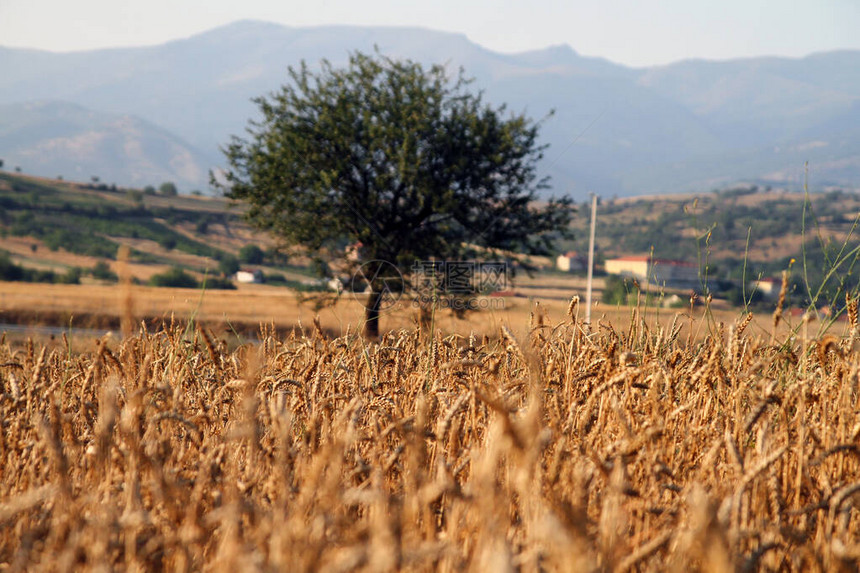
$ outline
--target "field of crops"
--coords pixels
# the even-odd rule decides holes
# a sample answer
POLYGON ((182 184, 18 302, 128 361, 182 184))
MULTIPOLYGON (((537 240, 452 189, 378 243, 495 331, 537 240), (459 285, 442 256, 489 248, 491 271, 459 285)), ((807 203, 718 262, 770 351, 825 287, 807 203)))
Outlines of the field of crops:
POLYGON ((285 339, 261 331, 259 343, 232 350, 204 329, 176 325, 119 339, 105 337, 92 352, 79 353, 61 345, 0 348, 0 570, 341 571, 418 571, 853 570, 860 555, 860 470, 856 304, 844 335, 815 339, 806 323, 790 339, 752 335, 747 322, 707 325, 700 341, 681 334, 680 325, 650 328, 636 319, 620 332, 608 324, 582 325, 574 303, 566 316, 548 316, 537 310, 525 335, 504 328, 492 339, 399 330, 372 344, 353 334, 331 339, 321 329, 285 339))

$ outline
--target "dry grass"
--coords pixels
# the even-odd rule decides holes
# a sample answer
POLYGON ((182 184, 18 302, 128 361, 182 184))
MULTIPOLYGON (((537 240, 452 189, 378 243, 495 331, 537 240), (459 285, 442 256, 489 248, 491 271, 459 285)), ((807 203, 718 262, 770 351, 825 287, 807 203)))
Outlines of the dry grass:
MULTIPOLYGON (((129 287, 131 292, 131 313, 137 321, 154 319, 158 322, 171 319, 203 321, 218 332, 228 332, 243 325, 273 324, 280 330, 309 325, 318 317, 324 329, 337 335, 360 329, 364 319, 363 296, 344 293, 336 302, 331 295, 301 294, 285 288, 262 285, 241 285, 234 291, 159 288, 138 286, 74 285, 14 283, 0 283, 0 323, 39 324, 68 327, 71 319, 73 326, 116 329, 120 318, 126 316, 129 287)), ((532 309, 529 298, 488 299, 489 304, 504 306, 458 317, 448 310, 441 310, 435 315, 436 326, 446 332, 468 336, 472 331, 494 337, 502 325, 525 325, 532 309)), ((555 276, 543 281, 527 281, 521 291, 539 301, 554 317, 564 313, 570 296, 584 292, 580 284, 571 278, 569 286, 555 276)), ((418 310, 405 299, 383 313, 381 329, 411 328, 417 324, 418 310)), ((620 329, 628 329, 633 309, 597 304, 593 314, 594 320, 611 323, 620 329)), ((646 308, 648 322, 666 327, 675 319, 678 309, 662 309, 646 308)), ((738 316, 739 310, 714 308, 715 321, 729 323, 738 316)), ((758 331, 770 333, 770 314, 758 316, 755 325, 762 324, 758 331)), ((696 320, 693 329, 698 338, 708 330, 696 320)), ((690 322, 684 319, 684 337, 690 322)))
POLYGON ((517 337, 504 327, 494 341, 400 330, 370 344, 351 334, 331 340, 313 326, 307 336, 279 339, 262 330, 259 343, 228 354, 224 343, 206 331, 173 326, 116 340, 104 338, 91 353, 31 346, 16 351, 0 342, 0 570, 50 570, 371 571, 414 570, 460 571, 793 570, 853 570, 860 555, 860 517, 854 505, 860 486, 858 383, 860 357, 848 337, 772 345, 749 333, 748 320, 688 343, 676 326, 648 328, 638 320, 621 332, 605 324, 593 331, 576 321, 576 308, 555 323, 536 309, 526 334, 517 337))

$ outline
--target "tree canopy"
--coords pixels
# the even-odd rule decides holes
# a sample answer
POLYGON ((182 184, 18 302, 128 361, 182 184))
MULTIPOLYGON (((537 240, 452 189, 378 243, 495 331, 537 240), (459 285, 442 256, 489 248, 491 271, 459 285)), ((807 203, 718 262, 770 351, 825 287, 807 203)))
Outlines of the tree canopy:
MULTIPOLYGON (((361 244, 363 260, 393 263, 406 275, 416 260, 456 260, 466 248, 481 247, 531 254, 549 254, 553 238, 567 233, 573 204, 567 197, 536 203, 540 192, 548 188, 548 179, 539 177, 536 168, 545 148, 538 143, 539 124, 524 116, 485 103, 480 92, 472 93, 462 71, 453 80, 439 64, 428 69, 412 61, 354 52, 343 69, 324 61, 316 72, 305 63, 289 70, 289 82, 272 94, 255 99, 261 118, 250 121, 246 137, 234 136, 224 150, 228 164, 221 186, 229 197, 246 203, 249 222, 274 234, 288 245, 302 245, 314 253, 342 251, 344 245, 361 244)), ((371 283, 366 329, 370 335, 377 333, 380 285, 371 283)))
POLYGON ((177 196, 178 190, 176 186, 173 182, 168 181, 161 184, 159 188, 159 192, 163 195, 173 197, 177 196))

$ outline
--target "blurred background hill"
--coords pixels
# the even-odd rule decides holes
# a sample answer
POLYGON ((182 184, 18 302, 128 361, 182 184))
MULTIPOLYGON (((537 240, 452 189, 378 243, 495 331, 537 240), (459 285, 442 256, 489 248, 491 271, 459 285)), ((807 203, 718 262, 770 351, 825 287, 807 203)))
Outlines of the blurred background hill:
POLYGON ((378 49, 387 55, 447 65, 453 75, 460 66, 485 92, 486 100, 545 120, 541 136, 550 146, 542 167, 553 179, 554 193, 569 193, 582 200, 592 191, 605 197, 708 190, 741 182, 800 189, 805 160, 815 186, 855 188, 860 177, 860 51, 825 52, 799 59, 767 57, 722 61, 687 60, 664 66, 630 68, 604 59, 580 56, 566 44, 518 54, 495 53, 468 40, 465 35, 416 28, 331 26, 298 28, 256 21, 242 21, 184 39, 156 46, 61 53, 0 47, 0 153, 7 170, 19 166, 24 173, 86 180, 93 176, 121 186, 141 186, 171 179, 184 191, 208 189, 208 171, 222 164, 219 148, 234 134, 241 135, 255 111, 251 98, 271 92, 287 81, 287 66, 328 58, 335 65, 345 62, 350 51, 378 49))

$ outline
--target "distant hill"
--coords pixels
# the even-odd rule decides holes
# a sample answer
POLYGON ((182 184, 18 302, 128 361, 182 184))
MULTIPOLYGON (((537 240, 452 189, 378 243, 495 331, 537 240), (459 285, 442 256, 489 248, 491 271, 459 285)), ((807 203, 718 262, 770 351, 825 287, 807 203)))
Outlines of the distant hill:
MULTIPOLYGON (((172 153, 128 146, 125 164, 94 150, 91 171, 105 173, 115 168, 117 184, 137 184, 140 170, 152 169, 154 182, 171 173, 185 190, 207 186, 206 170, 222 161, 218 149, 233 134, 241 134, 255 110, 250 98, 273 91, 286 80, 286 68, 304 59, 314 66, 322 57, 341 65, 350 51, 379 49, 384 54, 449 65, 453 74, 461 65, 491 101, 545 120, 542 135, 550 147, 542 168, 553 177, 555 191, 583 198, 593 191, 605 197, 707 189, 741 181, 800 187, 804 161, 809 160, 812 185, 860 186, 860 51, 822 53, 800 59, 757 58, 720 62, 692 61, 636 70, 601 59, 582 56, 566 45, 518 54, 501 54, 483 48, 461 35, 415 28, 338 26, 295 28, 261 22, 243 21, 160 46, 57 54, 42 51, 0 48, 0 104, 28 104, 35 101, 66 102, 92 110, 92 125, 105 124, 101 114, 134 118, 160 128, 157 140, 186 148, 186 160, 171 163, 172 153)), ((62 121, 35 123, 32 130, 22 116, 14 136, 0 137, 0 158, 29 172, 53 176, 73 167, 59 163, 61 153, 38 162, 37 153, 23 154, 24 149, 45 149, 53 138, 70 137, 62 121)), ((6 121, 0 116, 0 134, 6 121)))
MULTIPOLYGON (((844 291, 839 291, 839 286, 857 288, 860 283, 856 270, 860 261, 860 241, 856 229, 860 214, 860 194, 836 190, 810 194, 753 186, 738 186, 706 193, 647 196, 601 201, 598 210, 596 234, 597 261, 631 255, 677 260, 696 264, 701 274, 713 281, 711 288, 738 303, 742 294, 739 286, 744 278, 747 282, 760 278, 780 278, 782 271, 791 270, 791 295, 802 305, 807 296, 806 279, 814 294, 823 284, 819 305, 826 300, 834 304, 844 304, 844 291)), ((575 240, 559 245, 561 251, 587 252, 591 209, 585 206, 578 210, 572 224, 575 240)))
MULTIPOLYGON (((61 280, 77 273, 90 282, 99 279, 93 271, 101 264, 117 270, 116 254, 120 244, 130 248, 129 272, 142 283, 177 265, 200 279, 220 274, 224 261, 241 257, 242 249, 252 244, 263 248, 264 259, 253 264, 265 272, 269 286, 310 289, 315 278, 309 258, 296 251, 289 258, 274 251, 272 238, 250 228, 224 198, 173 196, 90 183, 85 184, 0 172, 0 281, 6 260, 20 266, 38 280, 61 280)), ((838 267, 828 280, 830 288, 840 281, 856 287, 859 250, 855 226, 860 215, 860 194, 837 191, 810 194, 808 205, 804 193, 750 186, 705 193, 637 197, 600 201, 597 222, 598 268, 605 259, 633 254, 696 263, 727 296, 739 297, 742 278, 779 277, 782 271, 793 267, 793 295, 801 301, 805 288, 801 281, 804 273, 815 290, 833 266, 838 267), (807 264, 804 272, 804 238, 807 264)), ((576 211, 572 225, 575 239, 557 244, 558 253, 587 250, 590 210, 585 207, 576 211)))
POLYGON ((0 148, 10 167, 22 165, 29 172, 58 175, 71 179, 86 180, 95 177, 106 183, 116 182, 133 186, 158 185, 165 181, 173 181, 187 188, 198 186, 206 177, 211 161, 171 133, 135 116, 111 114, 93 111, 74 104, 52 101, 42 101, 29 103, 0 105, 0 148))
POLYGON ((295 290, 316 290, 318 277, 309 267, 309 258, 296 251, 289 255, 277 250, 271 237, 252 228, 243 218, 241 209, 223 198, 198 195, 166 195, 158 191, 120 188, 101 182, 87 183, 36 177, 0 171, 0 281, 5 280, 4 265, 13 264, 22 269, 25 276, 14 279, 35 282, 63 282, 67 276, 79 276, 83 282, 103 282, 106 278, 93 271, 101 267, 111 270, 114 282, 119 268, 117 257, 121 245, 130 249, 126 267, 135 281, 146 283, 177 266, 202 282, 205 278, 210 288, 224 288, 229 279, 216 283, 234 265, 260 270, 268 287, 289 287, 295 290), (250 246, 258 247, 256 255, 242 256, 250 246))

